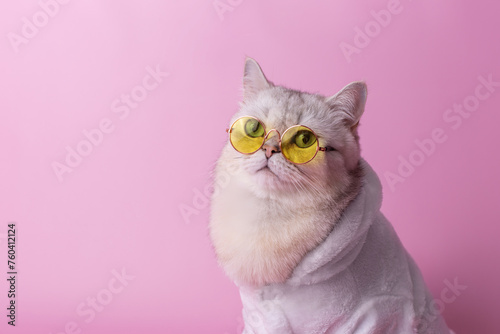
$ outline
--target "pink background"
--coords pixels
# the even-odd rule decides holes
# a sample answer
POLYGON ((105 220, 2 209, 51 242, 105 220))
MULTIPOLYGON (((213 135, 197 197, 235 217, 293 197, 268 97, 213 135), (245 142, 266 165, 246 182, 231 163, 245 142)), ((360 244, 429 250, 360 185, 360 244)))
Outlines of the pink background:
MULTIPOLYGON (((0 169, 0 277, 6 276, 6 223, 13 221, 18 224, 17 265, 18 274, 17 327, 6 326, 7 282, 3 277, 0 284, 1 333, 72 333, 71 321, 84 333, 199 333, 232 334, 241 332, 241 306, 237 289, 218 268, 207 236, 208 208, 201 193, 210 183, 210 172, 226 139, 225 128, 241 97, 240 87, 244 56, 256 57, 272 82, 329 96, 353 80, 366 80, 370 93, 360 130, 363 155, 380 176, 384 187, 383 210, 419 265, 434 296, 439 300, 446 281, 468 286, 442 312, 449 325, 458 333, 500 333, 499 236, 500 161, 498 153, 500 87, 496 87, 456 129, 442 118, 454 104, 473 103, 479 75, 500 82, 499 9, 497 1, 401 0, 398 6, 393 1, 261 1, 219 0, 231 8, 219 15, 212 1, 75 1, 46 7, 52 17, 42 13, 39 1, 5 2, 0 13, 1 101, 0 145, 3 159, 0 169), (65 163, 66 147, 77 148, 92 150, 60 183, 52 167, 53 162, 65 163), (397 171, 400 157, 417 159, 420 165, 392 190, 383 174, 397 171), (429 139, 434 128, 442 128, 447 141, 436 144, 434 153, 419 161, 415 140, 429 139), (341 50, 341 42, 355 46, 355 27, 372 29, 369 43, 347 58, 341 50), (104 118, 112 123, 113 132, 94 137, 100 145, 85 148, 83 131, 97 128, 104 118), (106 303, 90 322, 75 310, 93 296, 106 303), (109 284, 119 287, 111 271, 123 269, 134 278, 120 292, 110 294, 109 284), (169 73, 148 92, 140 87, 150 68, 169 73), (41 26, 16 47, 10 42, 14 33, 23 38, 23 17, 41 26), (132 93, 140 100, 124 119, 122 95, 132 93), (388 8, 398 11, 381 26, 372 15, 388 8), (194 208, 188 219, 184 219, 179 209, 194 208)), ((156 82, 145 79, 150 88, 156 82)))

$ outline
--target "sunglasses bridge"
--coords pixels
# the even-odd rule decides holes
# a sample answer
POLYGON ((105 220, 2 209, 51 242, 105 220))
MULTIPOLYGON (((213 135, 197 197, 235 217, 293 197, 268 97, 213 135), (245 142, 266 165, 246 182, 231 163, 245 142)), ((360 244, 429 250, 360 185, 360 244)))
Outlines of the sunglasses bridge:
MULTIPOLYGON (((268 131, 264 138, 263 143, 261 147, 262 149, 266 144, 266 142, 273 138, 270 138, 273 131, 276 132, 277 136, 278 146, 277 145, 278 151, 275 152, 277 153, 281 153, 281 139, 282 137, 279 131, 278 130, 273 128, 268 131)), ((276 145, 271 145, 274 146, 276 145)))

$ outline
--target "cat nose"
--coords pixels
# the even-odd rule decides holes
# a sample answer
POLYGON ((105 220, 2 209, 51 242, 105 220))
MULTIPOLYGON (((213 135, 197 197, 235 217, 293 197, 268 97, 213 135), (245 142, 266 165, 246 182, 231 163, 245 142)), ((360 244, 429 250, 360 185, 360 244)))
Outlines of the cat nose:
POLYGON ((265 150, 266 157, 269 159, 274 153, 280 153, 278 146, 266 143, 263 147, 262 149, 265 150))

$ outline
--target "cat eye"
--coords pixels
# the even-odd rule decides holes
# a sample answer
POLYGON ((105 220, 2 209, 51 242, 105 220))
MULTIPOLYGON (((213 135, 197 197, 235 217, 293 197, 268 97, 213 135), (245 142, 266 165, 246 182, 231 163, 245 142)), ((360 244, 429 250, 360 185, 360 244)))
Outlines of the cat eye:
MULTIPOLYGON (((318 151, 334 151, 333 147, 320 147, 317 135, 308 127, 301 125, 295 125, 285 130, 278 140, 280 151, 287 160, 295 164, 304 164, 310 162, 317 155, 318 151)), ((264 124, 256 118, 251 116, 243 116, 234 121, 230 128, 226 130, 229 134, 230 143, 235 150, 243 154, 253 154, 262 148, 272 131, 276 131, 280 135, 276 129, 266 130, 264 124)))

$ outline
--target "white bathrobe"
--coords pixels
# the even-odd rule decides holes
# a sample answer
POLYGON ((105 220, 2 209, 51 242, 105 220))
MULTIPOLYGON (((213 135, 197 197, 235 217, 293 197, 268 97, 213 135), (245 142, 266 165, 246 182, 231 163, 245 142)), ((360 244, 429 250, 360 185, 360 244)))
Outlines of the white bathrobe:
POLYGON ((419 269, 403 247, 393 228, 380 211, 382 196, 380 181, 375 173, 367 163, 362 161, 366 174, 361 191, 354 201, 350 204, 325 241, 305 256, 295 269, 291 277, 284 284, 273 284, 257 288, 239 286, 243 307, 243 316, 245 324, 244 334, 268 334, 361 333, 394 334, 417 333, 451 333, 441 316, 431 306, 432 297, 426 287, 419 269))

